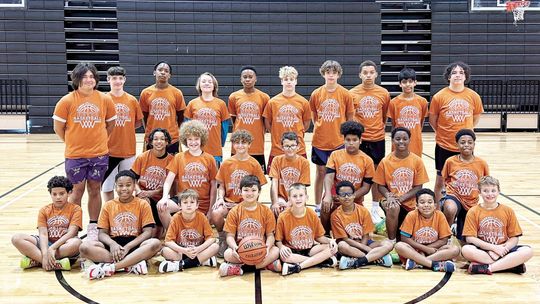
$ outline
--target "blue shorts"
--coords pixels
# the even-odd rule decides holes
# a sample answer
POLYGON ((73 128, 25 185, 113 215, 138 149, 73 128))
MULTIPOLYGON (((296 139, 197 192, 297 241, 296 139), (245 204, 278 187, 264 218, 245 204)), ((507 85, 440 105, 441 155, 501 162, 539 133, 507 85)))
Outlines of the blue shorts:
POLYGON ((317 148, 313 147, 312 146, 312 150, 311 159, 314 164, 321 166, 326 166, 328 159, 333 151, 339 150, 344 148, 344 145, 340 146, 334 150, 321 150, 317 148))

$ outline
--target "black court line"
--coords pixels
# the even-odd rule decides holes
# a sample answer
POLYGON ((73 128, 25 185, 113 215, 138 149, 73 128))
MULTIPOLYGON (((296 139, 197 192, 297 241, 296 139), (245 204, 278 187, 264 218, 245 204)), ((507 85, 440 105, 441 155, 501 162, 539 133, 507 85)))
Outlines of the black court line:
POLYGON ((540 194, 506 194, 507 196, 514 197, 539 197, 540 195, 540 194))
POLYGON ((54 166, 39 174, 35 176, 23 183, 16 187, 1 195, 0 194, 0 199, 6 196, 20 188, 24 186, 43 175, 54 169, 63 164, 64 164, 64 161, 62 161, 62 162, 54 166))
POLYGON ((447 272, 438 284, 428 291, 422 295, 410 301, 406 302, 406 304, 413 303, 417 303, 426 299, 434 294, 444 287, 447 282, 448 282, 452 275, 452 273, 451 272, 447 272))
POLYGON ((261 278, 260 271, 261 270, 257 269, 255 271, 255 281, 254 279, 255 287, 255 303, 258 304, 262 304, 262 293, 261 278))
POLYGON ((55 270, 55 274, 58 281, 63 288, 76 298, 86 303, 99 304, 99 303, 88 298, 81 294, 73 288, 68 283, 63 276, 62 271, 58 270, 55 270))

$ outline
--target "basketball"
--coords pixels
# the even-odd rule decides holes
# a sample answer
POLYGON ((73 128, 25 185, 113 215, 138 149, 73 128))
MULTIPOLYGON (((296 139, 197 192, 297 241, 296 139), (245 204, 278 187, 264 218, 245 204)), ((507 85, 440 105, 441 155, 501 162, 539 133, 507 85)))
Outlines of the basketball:
POLYGON ((249 236, 251 237, 246 237, 241 240, 239 244, 239 247, 237 251, 239 255, 242 262, 248 265, 256 265, 264 260, 267 251, 265 242, 262 238, 254 236, 249 236))

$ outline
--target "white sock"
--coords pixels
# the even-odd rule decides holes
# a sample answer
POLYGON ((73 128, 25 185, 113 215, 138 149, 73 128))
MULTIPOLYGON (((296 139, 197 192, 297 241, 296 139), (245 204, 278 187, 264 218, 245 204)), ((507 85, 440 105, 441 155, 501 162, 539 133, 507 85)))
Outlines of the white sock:
POLYGON ((379 207, 379 203, 377 202, 373 202, 370 214, 371 214, 372 222, 375 224, 377 224, 382 221, 382 219, 379 214, 378 211, 379 207))
POLYGON ((394 246, 396 243, 396 239, 389 239, 389 240, 394 246))

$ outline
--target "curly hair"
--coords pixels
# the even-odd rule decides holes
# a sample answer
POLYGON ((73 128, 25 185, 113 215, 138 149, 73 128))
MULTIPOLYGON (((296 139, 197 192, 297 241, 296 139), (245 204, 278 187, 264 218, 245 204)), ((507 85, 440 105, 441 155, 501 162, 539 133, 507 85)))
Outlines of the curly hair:
POLYGON ((73 187, 73 185, 71 181, 66 177, 62 176, 54 176, 48 181, 47 186, 49 193, 53 192, 52 191, 52 188, 65 188, 67 192, 68 192, 72 191, 73 187))
POLYGON ((237 130, 231 134, 231 143, 243 142, 248 143, 252 143, 253 141, 253 137, 249 131, 243 129, 239 129, 237 130))
POLYGON ((200 138, 201 142, 201 147, 206 145, 208 138, 208 132, 203 123, 199 121, 195 120, 191 120, 186 122, 182 123, 180 130, 180 141, 183 145, 187 146, 187 138, 191 136, 200 138))

